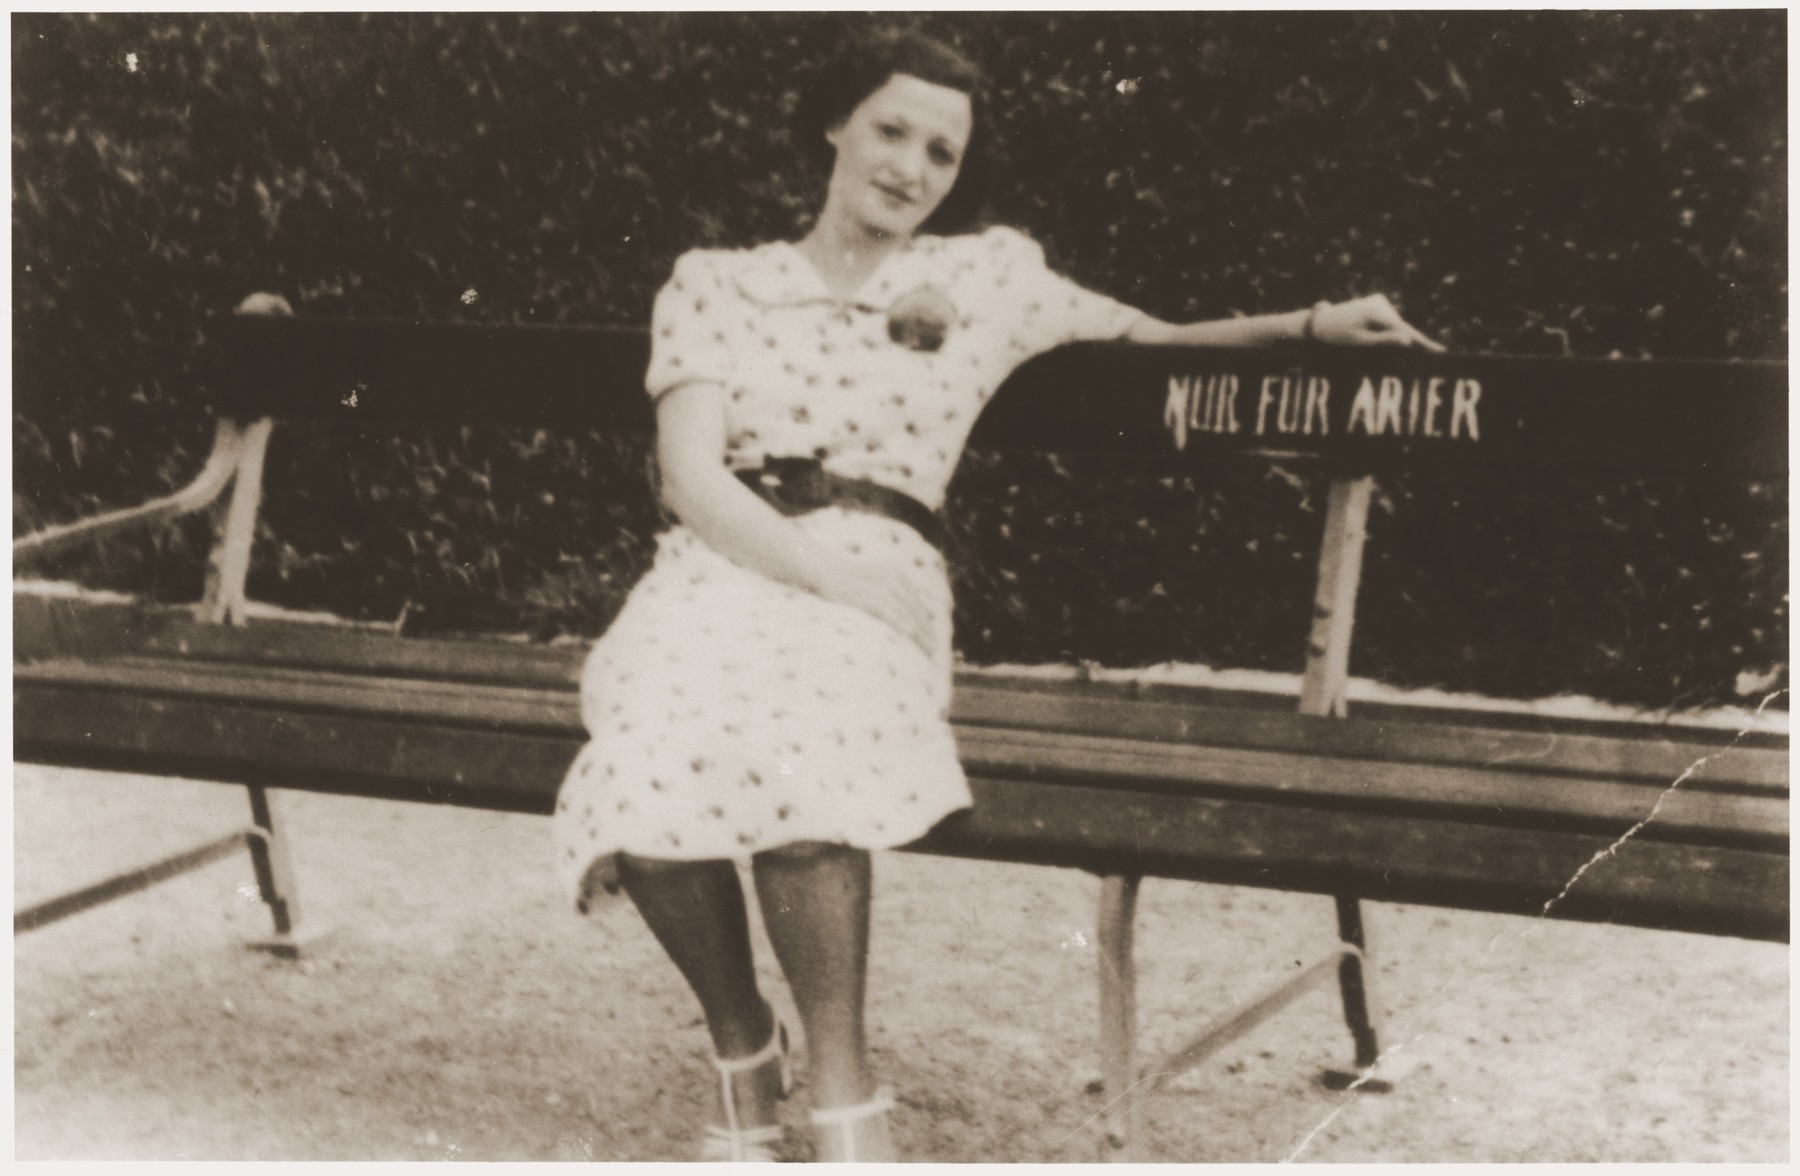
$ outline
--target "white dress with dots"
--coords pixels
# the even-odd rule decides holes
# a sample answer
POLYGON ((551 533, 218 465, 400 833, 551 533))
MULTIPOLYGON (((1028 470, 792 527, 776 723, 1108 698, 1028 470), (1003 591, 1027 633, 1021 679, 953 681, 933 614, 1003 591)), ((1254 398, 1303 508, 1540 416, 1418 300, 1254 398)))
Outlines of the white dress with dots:
MULTIPOLYGON (((865 612, 774 581, 733 562, 680 525, 660 536, 654 563, 584 664, 581 712, 590 737, 562 785, 554 823, 559 869, 583 910, 598 890, 614 890, 618 852, 668 860, 738 859, 795 841, 835 842, 871 849, 904 845, 971 800, 948 720, 951 683, 951 596, 943 558, 910 527, 882 516, 830 507, 791 519, 814 538, 856 554, 878 552, 913 576, 937 621, 930 654, 865 612)), ((647 387, 653 398, 692 381, 715 381, 728 390, 726 465, 733 469, 760 466, 766 456, 816 456, 833 472, 878 481, 938 508, 974 419, 996 387, 1026 358, 1071 341, 1119 338, 1140 313, 1054 274, 1034 241, 997 227, 975 236, 918 238, 886 259, 848 302, 836 299, 797 247, 783 241, 744 251, 695 250, 682 256, 655 303, 647 387), (916 308, 942 328, 890 337, 889 314, 909 319, 916 308)))

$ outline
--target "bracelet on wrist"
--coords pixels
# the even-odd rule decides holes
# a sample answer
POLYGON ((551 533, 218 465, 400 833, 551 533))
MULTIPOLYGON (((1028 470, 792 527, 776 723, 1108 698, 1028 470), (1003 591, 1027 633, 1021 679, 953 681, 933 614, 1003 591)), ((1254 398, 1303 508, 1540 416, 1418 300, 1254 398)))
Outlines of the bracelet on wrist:
POLYGON ((1302 342, 1310 344, 1318 342, 1318 337, 1316 331, 1316 321, 1321 311, 1329 307, 1331 303, 1327 300, 1321 300, 1313 305, 1304 321, 1301 336, 1302 342))

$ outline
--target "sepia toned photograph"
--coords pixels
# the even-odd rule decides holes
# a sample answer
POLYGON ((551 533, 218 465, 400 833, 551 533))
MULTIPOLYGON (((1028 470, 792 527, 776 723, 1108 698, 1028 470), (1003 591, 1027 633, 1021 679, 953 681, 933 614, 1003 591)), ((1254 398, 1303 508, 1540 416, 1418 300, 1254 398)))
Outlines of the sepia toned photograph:
POLYGON ((1145 1163, 1785 1162, 1789 1155, 1787 12, 1764 10, 13 13, 13 1157, 20 1160, 1145 1163))

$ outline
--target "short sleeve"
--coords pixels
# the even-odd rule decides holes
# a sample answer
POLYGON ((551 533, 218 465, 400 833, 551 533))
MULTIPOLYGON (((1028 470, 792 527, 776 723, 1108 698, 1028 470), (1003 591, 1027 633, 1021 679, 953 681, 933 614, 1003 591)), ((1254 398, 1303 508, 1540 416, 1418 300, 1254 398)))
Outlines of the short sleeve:
POLYGON ((995 253, 995 298, 1005 309, 1011 336, 1009 342, 1019 361, 1070 342, 1115 340, 1124 336, 1144 313, 1103 294, 1088 289, 1048 268, 1041 245, 1016 230, 997 228, 984 233, 995 253))
POLYGON ((727 382, 732 368, 725 329, 727 292, 716 251, 692 250, 678 258, 671 276, 656 297, 652 313, 650 358, 646 379, 646 390, 654 400, 685 384, 696 382, 727 382))

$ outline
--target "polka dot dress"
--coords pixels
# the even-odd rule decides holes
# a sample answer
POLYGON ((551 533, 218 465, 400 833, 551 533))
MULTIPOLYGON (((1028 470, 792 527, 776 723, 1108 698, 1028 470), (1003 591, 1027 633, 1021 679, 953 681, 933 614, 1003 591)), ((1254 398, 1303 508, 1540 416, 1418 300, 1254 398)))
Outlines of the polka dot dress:
MULTIPOLYGON (((884 517, 830 507, 791 520, 813 539, 855 555, 876 553, 905 570, 936 618, 930 653, 861 610, 773 581, 726 558, 681 525, 660 536, 654 564, 585 662, 581 683, 582 717, 590 737, 561 786, 554 825, 558 865, 580 908, 616 886, 616 854, 680 860, 737 859, 797 841, 836 842, 875 850, 909 843, 970 800, 948 719, 951 679, 950 589, 942 557, 911 528, 884 517)), ((837 473, 876 480, 938 507, 964 441, 988 396, 1023 359, 1070 341, 1119 337, 1139 314, 1051 272, 1038 245, 1013 230, 994 229, 974 237, 919 238, 886 259, 849 301, 836 299, 793 244, 776 243, 745 251, 695 251, 683 256, 656 301, 647 388, 654 397, 694 380, 715 381, 728 390, 725 464, 732 468, 760 466, 765 456, 816 456, 837 473)))

